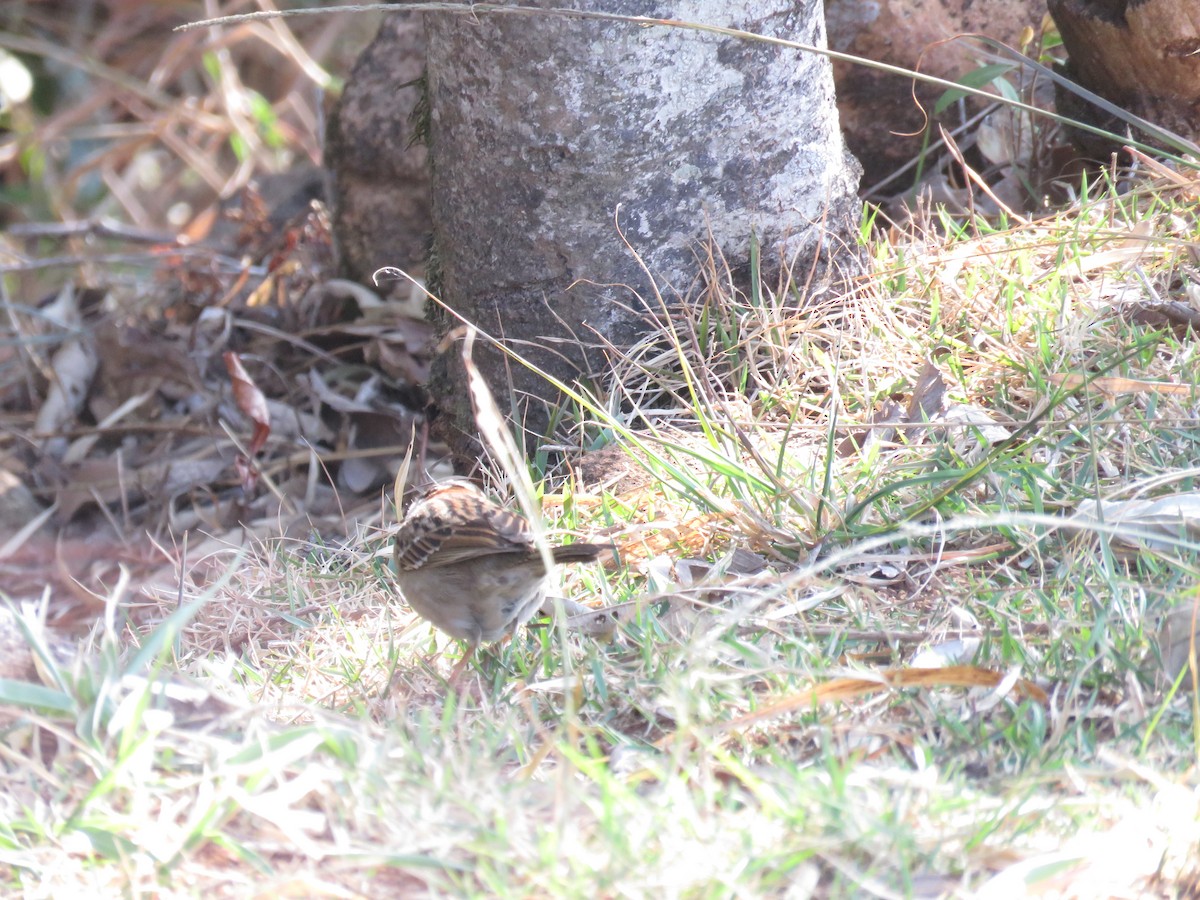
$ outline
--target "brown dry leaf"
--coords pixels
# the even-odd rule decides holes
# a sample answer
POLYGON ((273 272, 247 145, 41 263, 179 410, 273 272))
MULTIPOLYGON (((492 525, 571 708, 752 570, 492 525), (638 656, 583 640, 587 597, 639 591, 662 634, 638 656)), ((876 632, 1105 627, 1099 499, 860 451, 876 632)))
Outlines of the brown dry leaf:
MULTIPOLYGON (((907 424, 919 426, 934 419, 937 414, 944 409, 946 386, 940 371, 931 359, 925 362, 914 386, 911 398, 903 420, 907 424)), ((918 440, 923 429, 918 427, 908 430, 908 439, 912 444, 918 440)))
MULTIPOLYGON (((765 720, 791 712, 807 710, 824 703, 851 700, 858 697, 901 688, 918 688, 931 689, 948 687, 995 688, 1002 686, 1010 678, 1006 674, 975 666, 968 665, 931 668, 897 668, 885 670, 872 677, 855 678, 849 677, 836 678, 775 701, 766 703, 757 710, 716 726, 717 733, 724 733, 749 727, 765 720)), ((1045 705, 1048 701, 1047 693, 1033 682, 1019 678, 1014 680, 1010 688, 1023 698, 1045 705)), ((658 741, 659 747, 671 743, 672 735, 658 741)))
POLYGON ((705 579, 710 579, 719 584, 727 583, 740 577, 757 575, 765 571, 769 564, 765 557, 741 547, 734 549, 718 560, 687 558, 676 560, 675 568, 682 586, 691 586, 699 583, 705 579))
POLYGON ((973 464, 983 457, 989 448, 1010 438, 1013 432, 1002 425, 984 408, 968 404, 954 404, 935 420, 939 431, 945 433, 958 456, 973 464))
POLYGON ((297 382, 306 387, 324 404, 334 411, 340 413, 363 412, 371 412, 372 408, 368 403, 358 397, 351 399, 340 394, 330 387, 321 374, 315 369, 310 369, 308 373, 297 375, 297 382))
POLYGON ((407 407, 390 399, 385 391, 381 390, 381 378, 372 376, 356 387, 354 397, 346 397, 330 386, 316 369, 310 369, 308 373, 298 376, 297 381, 309 389, 320 403, 342 416, 341 438, 338 442, 346 449, 337 474, 338 486, 357 493, 361 493, 392 480, 392 476, 411 443, 420 416, 407 407))
POLYGON ((1197 660, 1198 646, 1200 642, 1200 601, 1194 595, 1189 601, 1168 611, 1161 623, 1157 638, 1166 685, 1171 686, 1182 673, 1188 672, 1181 681, 1181 687, 1185 690, 1195 690, 1200 677, 1197 660))
POLYGON ((909 565, 913 560, 906 555, 896 555, 880 559, 866 558, 858 562, 853 562, 839 569, 839 577, 847 583, 877 589, 903 583, 910 577, 908 573, 909 565))
POLYGON ((898 425, 915 426, 904 430, 904 437, 910 444, 919 441, 928 423, 934 420, 945 407, 946 384, 940 371, 932 360, 927 358, 914 385, 907 409, 903 409, 896 400, 888 400, 872 414, 869 427, 855 430, 839 443, 836 453, 841 457, 846 457, 858 451, 869 443, 894 441, 898 425))
MULTIPOLYGON (((1186 313, 1188 317, 1188 324, 1194 326, 1200 323, 1197 322, 1197 314, 1200 314, 1200 285, 1194 275, 1187 279, 1183 287, 1184 296, 1187 298, 1186 313)), ((1173 306, 1177 304, 1169 304, 1173 306)))
POLYGON ((197 367, 197 360, 202 358, 201 347, 189 347, 188 339, 199 343, 205 335, 204 329, 197 329, 189 335, 178 328, 161 329, 108 317, 95 324, 94 339, 101 365, 97 386, 89 401, 89 410, 97 421, 106 418, 129 398, 141 394, 156 394, 171 402, 181 401, 201 389, 201 379, 197 367))
POLYGON ((225 351, 223 357, 232 382, 234 399, 240 411, 252 420, 255 426, 252 438, 246 449, 253 457, 262 449, 270 433, 270 413, 265 396, 245 370, 237 354, 231 351, 225 351))
POLYGON ((390 303, 380 307, 365 310, 360 320, 352 324, 335 326, 324 332, 331 337, 365 339, 366 344, 363 349, 364 361, 379 368, 391 378, 403 384, 424 384, 428 379, 436 333, 434 326, 425 320, 412 318, 399 310, 398 304, 390 303))
POLYGON ((0 562, 0 583, 10 598, 48 597, 47 619, 59 627, 90 627, 105 604, 105 598, 126 571, 131 583, 140 584, 145 574, 158 565, 157 552, 145 542, 133 543, 118 538, 110 528, 100 525, 84 536, 77 538, 46 534, 36 534, 0 562))
POLYGON ((75 332, 75 336, 64 340, 52 357, 49 368, 50 386, 35 419, 34 432, 44 439, 46 451, 57 456, 66 449, 65 440, 57 437, 61 429, 73 422, 83 407, 98 367, 98 358, 90 336, 83 333, 83 324, 73 285, 67 283, 55 302, 54 307, 63 329, 75 332))
MULTIPOLYGON (((597 494, 573 493, 569 498, 572 505, 581 510, 593 510, 610 502, 626 511, 622 517, 628 521, 628 526, 607 530, 607 536, 619 544, 621 565, 654 559, 671 549, 698 556, 709 555, 715 535, 720 531, 719 524, 732 522, 735 514, 728 512, 713 512, 694 515, 677 522, 668 522, 664 513, 672 511, 661 491, 653 487, 646 487, 605 498, 597 494)), ((567 494, 545 494, 542 499, 542 509, 561 508, 567 501, 567 494)), ((616 566, 615 557, 604 560, 605 568, 616 566)))
POLYGON ((246 372, 237 354, 226 350, 223 357, 232 382, 234 399, 240 411, 254 422, 254 430, 245 455, 239 453, 235 459, 235 466, 243 492, 248 496, 254 494, 259 472, 253 460, 265 444, 270 432, 270 415, 265 396, 246 372))
POLYGON ((356 411, 346 416, 348 431, 346 442, 347 450, 351 455, 344 458, 337 475, 339 486, 360 494, 389 481, 412 443, 416 419, 416 415, 396 404, 391 409, 378 411, 356 411))
POLYGON ((122 502, 126 507, 150 497, 167 502, 179 494, 191 489, 211 485, 225 470, 228 463, 218 458, 188 458, 181 452, 180 458, 167 461, 156 459, 141 465, 131 464, 119 455, 86 459, 46 476, 59 485, 56 496, 58 521, 68 522, 80 508, 94 501, 107 505, 122 502))
POLYGON ((1152 328, 1169 328, 1177 337, 1184 337, 1190 331, 1200 331, 1200 313, 1197 313, 1193 285, 1186 285, 1184 294, 1188 297, 1189 303, 1173 301, 1159 303, 1139 302, 1121 305, 1120 311, 1122 319, 1132 324, 1152 328))
POLYGON ((633 561, 651 559, 664 553, 669 549, 677 549, 687 553, 702 553, 709 548, 714 533, 713 524, 731 521, 731 514, 717 512, 701 514, 690 517, 674 525, 668 525, 658 522, 649 522, 634 529, 642 534, 621 541, 621 557, 623 565, 633 561))
POLYGON ((1050 376, 1050 382, 1067 390, 1077 389, 1085 384, 1111 397, 1135 393, 1154 393, 1162 395, 1191 396, 1197 392, 1196 386, 1164 382, 1155 382, 1112 376, 1097 377, 1088 381, 1087 377, 1077 374, 1056 374, 1050 376))
POLYGON ((873 412, 868 427, 854 430, 838 444, 837 455, 844 458, 853 454, 871 442, 889 442, 895 439, 896 430, 894 426, 905 421, 905 412, 896 400, 888 400, 873 412))
POLYGON ((427 351, 433 335, 432 329, 428 332, 427 339, 419 342, 411 342, 405 338, 397 339, 400 333, 393 330, 376 336, 364 351, 364 357, 368 364, 376 365, 392 378, 404 384, 425 384, 429 377, 431 357, 421 351, 427 351))
POLYGON ((1150 548, 1169 549, 1180 539, 1200 540, 1200 492, 1186 492, 1153 499, 1134 499, 1123 501, 1090 501, 1080 504, 1072 521, 1086 528, 1103 523, 1115 531, 1109 539, 1116 545, 1132 549, 1150 548), (1171 540, 1155 541, 1157 535, 1171 540))
POLYGON ((327 446, 333 443, 335 437, 333 429, 326 425, 319 415, 303 411, 284 401, 268 398, 266 402, 269 413, 269 418, 273 425, 272 432, 278 440, 289 442, 302 442, 312 446, 327 446))
POLYGON ((1002 106, 984 117, 976 131, 976 140, 978 148, 985 158, 994 165, 1010 166, 1015 164, 1026 170, 1031 169, 1030 161, 1034 153, 1033 136, 1035 132, 1030 114, 1025 111, 1002 106))

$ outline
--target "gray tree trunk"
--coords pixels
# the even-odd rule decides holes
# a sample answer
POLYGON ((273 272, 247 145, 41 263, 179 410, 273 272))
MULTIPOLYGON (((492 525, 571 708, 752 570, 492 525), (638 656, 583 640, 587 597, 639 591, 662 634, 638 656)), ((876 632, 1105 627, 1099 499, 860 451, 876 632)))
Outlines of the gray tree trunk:
MULTIPOLYGON (((328 124, 325 155, 333 177, 333 224, 342 275, 369 285, 376 270, 386 266, 397 266, 416 275, 423 274, 430 232, 429 178, 426 148, 414 131, 411 114, 423 95, 419 80, 425 68, 424 24, 418 14, 397 12, 385 18, 375 39, 359 58, 328 124)), ((409 284, 384 281, 380 287, 408 294, 409 284)))
MULTIPOLYGON (((820 56, 688 30, 576 19, 548 14, 428 15, 429 146, 433 170, 434 280, 442 298, 458 312, 567 382, 585 378, 604 363, 594 332, 618 347, 633 345, 647 330, 635 292, 652 301, 652 287, 618 232, 618 226, 648 266, 664 296, 683 295, 698 276, 695 250, 709 230, 734 271, 748 263, 752 231, 763 247, 763 259, 799 260, 798 272, 822 249, 841 254, 861 212, 855 193, 859 169, 841 142, 829 61, 820 56), (566 340, 572 334, 594 346, 590 352, 566 340)), ((666 0, 652 5, 654 15, 726 26, 822 46, 826 43, 821 0, 666 0)), ((553 393, 540 378, 479 347, 475 357, 503 406, 513 390, 528 429, 537 433, 547 422, 545 402, 553 393)), ((430 387, 443 412, 442 434, 462 451, 456 436, 473 430, 457 355, 452 349, 430 387)), ((579 6, 608 12, 647 15, 644 0, 596 0, 579 6)))

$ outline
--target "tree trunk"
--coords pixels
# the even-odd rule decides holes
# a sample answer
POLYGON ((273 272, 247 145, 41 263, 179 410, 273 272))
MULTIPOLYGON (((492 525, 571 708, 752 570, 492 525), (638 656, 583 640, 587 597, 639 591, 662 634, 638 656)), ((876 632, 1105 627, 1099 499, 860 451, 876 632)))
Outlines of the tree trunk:
MULTIPOLYGON (((859 170, 840 139, 829 61, 816 55, 682 29, 577 19, 550 14, 428 15, 427 27, 434 232, 433 281, 450 307, 568 384, 600 370, 605 360, 596 333, 618 348, 631 346, 648 330, 637 295, 653 300, 653 288, 621 237, 626 236, 667 298, 685 294, 697 275, 696 245, 710 233, 735 271, 748 263, 752 232, 763 247, 763 259, 798 260, 798 272, 823 248, 845 254, 861 209, 854 193, 859 170)), ((817 45, 825 45, 821 0, 679 0, 654 4, 654 15, 735 27, 817 45)), ((539 435, 547 424, 546 382, 488 348, 477 348, 475 359, 505 408, 510 391, 527 428, 539 435)), ((474 432, 456 348, 447 353, 430 388, 442 408, 443 434, 462 455, 470 455, 460 436, 474 432)), ((609 0, 585 5, 609 12, 646 14, 642 0, 609 0)))
MULTIPOLYGON (((411 114, 423 95, 419 79, 425 67, 424 25, 419 14, 397 13, 386 16, 375 39, 359 58, 328 124, 325 155, 333 176, 333 223, 342 275, 370 285, 374 272, 384 266, 397 266, 415 274, 422 274, 428 249, 430 226, 429 178, 426 148, 414 130, 411 114)), ((409 294, 410 285, 385 281, 379 288, 409 294)))
MULTIPOLYGON (((1200 3, 1195 0, 1049 0, 1048 7, 1060 31, 1069 59, 1066 74, 1085 87, 1133 113, 1193 140, 1200 136, 1200 3)), ((1120 133, 1125 127, 1069 93, 1059 90, 1059 111, 1120 133)), ((1114 148, 1092 136, 1080 136, 1080 142, 1091 155, 1103 158, 1114 148)))

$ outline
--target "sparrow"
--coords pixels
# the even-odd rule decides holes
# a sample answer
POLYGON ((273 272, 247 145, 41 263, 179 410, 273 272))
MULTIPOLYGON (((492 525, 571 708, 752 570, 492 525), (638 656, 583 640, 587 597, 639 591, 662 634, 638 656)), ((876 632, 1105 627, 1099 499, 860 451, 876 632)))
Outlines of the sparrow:
MULTIPOLYGON (((468 643, 468 649, 449 680, 453 686, 480 643, 493 642, 511 633, 541 607, 549 574, 527 520, 493 502, 472 482, 456 479, 427 486, 411 503, 395 535, 394 556, 398 589, 412 609, 439 629, 468 643)), ((554 546, 550 551, 554 564, 594 561, 606 548, 589 542, 554 546)))

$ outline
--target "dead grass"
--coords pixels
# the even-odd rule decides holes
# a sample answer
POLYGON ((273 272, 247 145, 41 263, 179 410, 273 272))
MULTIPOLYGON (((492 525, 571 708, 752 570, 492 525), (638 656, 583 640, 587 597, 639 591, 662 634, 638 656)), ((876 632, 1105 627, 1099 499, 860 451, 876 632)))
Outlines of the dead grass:
MULTIPOLYGON (((168 718, 101 716, 94 741, 51 755, 57 772, 76 758, 92 776, 38 782, 20 756, 5 757, 32 804, 12 808, 18 883, 49 866, 46 843, 87 834, 75 880, 101 877, 101 888, 185 884, 237 894, 251 884, 322 890, 577 895, 813 891, 826 895, 1011 896, 1030 885, 1086 897, 1101 884, 1148 896, 1181 896, 1197 874, 1194 695, 1170 692, 1158 675, 1153 634, 1162 613, 1192 595, 1197 556, 1190 515, 1104 524, 1074 517, 1085 498, 1188 497, 1196 416, 1190 385, 1191 332, 1153 331, 1130 317, 1187 289, 1197 228, 1190 194, 1148 191, 1118 217, 1100 196, 1079 210, 1025 228, 947 239, 925 234, 876 246, 881 274, 839 314, 845 333, 816 312, 779 301, 750 317, 736 295, 720 311, 745 332, 708 358, 675 334, 683 355, 631 359, 620 380, 637 397, 636 372, 666 396, 687 397, 699 426, 681 430, 682 410, 636 409, 638 452, 660 480, 635 496, 574 491, 546 506, 570 529, 613 536, 627 551, 623 568, 572 575, 564 594, 620 607, 623 615, 611 643, 530 627, 477 664, 458 698, 440 684, 458 652, 395 603, 383 564, 387 536, 356 535, 343 550, 271 546, 235 565, 229 580, 194 608, 168 659, 237 704, 199 729, 168 718), (908 400, 932 350, 945 399, 883 441, 870 413, 889 399, 908 400), (1015 444, 944 420, 946 411, 971 407, 1015 433, 1036 412, 1042 418, 1015 444), (729 374, 752 352, 770 357, 753 382, 730 386, 729 374), (795 385, 822 371, 825 397, 796 402, 795 385), (1055 377, 1094 377, 1064 393, 1055 377), (152 819, 158 845, 131 826, 152 819), (788 336, 765 350, 756 345, 767 334, 788 336)), ((588 411, 623 446, 626 423, 588 411)))

